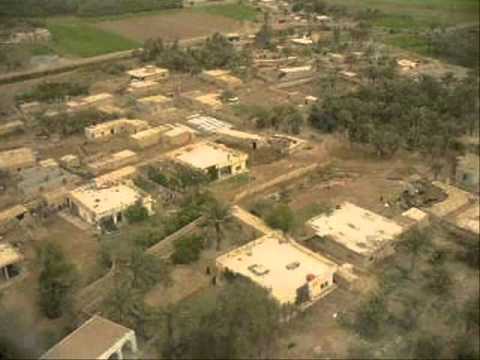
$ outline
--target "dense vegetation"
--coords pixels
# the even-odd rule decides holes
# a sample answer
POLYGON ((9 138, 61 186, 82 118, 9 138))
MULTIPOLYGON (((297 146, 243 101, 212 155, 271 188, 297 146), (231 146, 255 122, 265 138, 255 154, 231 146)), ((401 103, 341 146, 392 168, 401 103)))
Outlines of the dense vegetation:
POLYGON ((0 4, 0 15, 11 16, 23 16, 27 17, 61 15, 99 16, 104 15, 114 15, 126 13, 175 8, 182 8, 182 1, 178 0, 104 0, 100 1, 94 0, 51 0, 47 1, 41 0, 3 0, 0 4))
POLYGON ((83 84, 71 82, 43 82, 36 86, 31 90, 16 96, 17 102, 29 102, 36 101, 49 103, 58 102, 62 102, 69 97, 87 95, 89 94, 89 86, 83 84))
POLYGON ((478 77, 473 71, 467 79, 456 81, 450 77, 440 80, 425 76, 415 79, 395 76, 392 65, 387 63, 384 67, 376 65, 368 69, 369 84, 360 86, 360 90, 345 96, 329 96, 323 103, 313 106, 309 119, 313 126, 325 132, 343 131, 352 143, 368 144, 374 147, 378 155, 387 157, 392 155, 401 148, 418 151, 423 151, 431 155, 445 155, 452 151, 459 150, 455 138, 466 133, 473 133, 478 127, 478 77))
POLYGON ((251 54, 245 50, 238 51, 225 37, 217 33, 210 37, 200 46, 193 48, 181 48, 177 41, 170 45, 165 43, 160 39, 146 41, 143 51, 139 54, 141 61, 154 61, 160 66, 177 71, 193 73, 199 73, 202 69, 225 68, 235 70, 245 67, 251 63, 251 54))

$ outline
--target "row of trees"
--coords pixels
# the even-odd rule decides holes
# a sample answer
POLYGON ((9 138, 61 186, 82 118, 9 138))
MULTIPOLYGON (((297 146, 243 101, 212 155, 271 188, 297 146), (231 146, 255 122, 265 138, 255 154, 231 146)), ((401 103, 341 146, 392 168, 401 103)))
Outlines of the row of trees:
POLYGON ((179 0, 104 0, 100 1, 94 0, 51 0, 47 1, 41 0, 3 0, 0 3, 0 16, 27 17, 62 15, 96 16, 109 15, 114 15, 126 13, 164 9, 179 8, 183 7, 183 2, 179 0))
POLYGON ((473 133, 478 127, 479 104, 478 99, 478 75, 473 72, 465 79, 456 82, 451 76, 440 80, 425 76, 415 79, 404 77, 396 77, 391 64, 387 62, 382 66, 367 68, 369 83, 361 86, 357 92, 344 96, 330 96, 322 103, 312 107, 309 119, 311 125, 324 132, 343 131, 352 143, 367 144, 373 146, 379 156, 386 157, 393 155, 399 148, 444 155, 458 147, 455 138, 466 133, 473 133))
POLYGON ((162 39, 150 39, 145 42, 143 49, 139 54, 140 59, 145 62, 150 61, 154 61, 160 66, 168 68, 175 71, 186 72, 194 74, 199 72, 204 69, 223 68, 234 70, 239 70, 243 67, 248 67, 251 62, 251 54, 246 50, 238 50, 222 35, 217 33, 206 39, 204 43, 196 47, 186 48, 180 47, 178 42, 176 41, 171 44, 164 43, 162 39))

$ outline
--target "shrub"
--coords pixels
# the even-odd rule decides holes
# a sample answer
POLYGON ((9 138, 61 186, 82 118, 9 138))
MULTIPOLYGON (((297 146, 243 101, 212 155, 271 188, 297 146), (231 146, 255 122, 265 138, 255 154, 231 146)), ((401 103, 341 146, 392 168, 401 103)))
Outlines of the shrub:
POLYGON ((179 240, 174 243, 174 251, 171 257, 172 261, 176 264, 188 264, 198 260, 200 256, 200 253, 203 248, 203 240, 200 236, 194 235, 194 236, 183 238, 179 240))
POLYGON ((273 228, 278 229, 284 232, 289 232, 293 227, 295 223, 295 217, 292 210, 288 205, 284 204, 280 204, 273 208, 268 214, 266 218, 267 224, 273 228))
POLYGON ((64 101, 66 97, 75 96, 88 95, 89 91, 87 85, 77 83, 65 82, 45 82, 38 85, 30 91, 24 93, 16 97, 17 102, 26 102, 37 101, 50 103, 64 101))
POLYGON ((131 206, 125 211, 125 215, 129 223, 136 223, 144 221, 148 218, 149 214, 148 215, 148 210, 141 204, 136 204, 131 206))

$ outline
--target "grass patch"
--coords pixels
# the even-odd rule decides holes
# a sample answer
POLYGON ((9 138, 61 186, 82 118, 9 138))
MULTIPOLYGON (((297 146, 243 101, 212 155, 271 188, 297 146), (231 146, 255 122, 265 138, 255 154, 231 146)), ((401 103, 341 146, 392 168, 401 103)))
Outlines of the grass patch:
POLYGON ((47 26, 53 37, 54 47, 57 52, 62 55, 69 55, 81 57, 90 57, 118 51, 122 51, 136 48, 142 46, 138 42, 125 38, 119 35, 95 28, 94 26, 74 20, 69 23, 65 22, 59 23, 50 22, 47 26))
POLYGON ((390 37, 387 41, 388 44, 397 47, 412 51, 425 56, 431 56, 432 54, 428 45, 426 41, 421 37, 411 34, 401 34, 390 37))
POLYGON ((195 11, 203 12, 208 14, 213 15, 221 16, 231 18, 235 20, 242 21, 254 21, 257 19, 258 11, 254 8, 250 6, 242 4, 221 4, 215 5, 202 6, 192 9, 195 11))

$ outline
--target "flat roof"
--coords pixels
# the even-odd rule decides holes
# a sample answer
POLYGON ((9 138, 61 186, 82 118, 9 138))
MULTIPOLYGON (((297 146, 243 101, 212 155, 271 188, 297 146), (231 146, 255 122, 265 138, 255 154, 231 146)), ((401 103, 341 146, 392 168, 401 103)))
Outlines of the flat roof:
POLYGON ((163 95, 156 95, 152 96, 144 97, 138 100, 138 102, 143 103, 163 103, 171 101, 171 98, 168 97, 163 95))
POLYGON ((283 68, 279 69, 280 72, 285 73, 305 72, 313 70, 311 66, 296 66, 298 67, 293 67, 283 68))
POLYGON ((44 359, 97 359, 103 355, 115 344, 125 336, 133 332, 133 330, 111 321, 97 315, 93 316, 78 328, 64 338, 44 354, 41 358, 44 359))
POLYGON ((7 222, 20 215, 24 214, 28 211, 26 207, 22 205, 16 205, 14 206, 4 210, 0 211, 0 224, 4 222, 7 222))
POLYGON ((204 170, 216 166, 221 166, 229 164, 236 158, 247 157, 247 155, 239 151, 231 149, 223 145, 206 142, 196 143, 197 144, 188 145, 170 153, 170 157, 199 169, 204 170))
POLYGON ((120 118, 122 119, 118 119, 109 121, 95 125, 92 125, 85 128, 86 132, 90 132, 106 131, 114 127, 128 125, 126 126, 140 127, 144 127, 148 126, 148 122, 143 120, 136 119, 132 119, 120 118))
POLYGON ((118 185, 103 188, 94 186, 84 186, 72 191, 70 194, 71 198, 75 200, 93 213, 98 214, 104 214, 116 209, 125 209, 134 204, 142 198, 141 194, 134 189, 128 186, 120 184, 118 185))
POLYGON ((331 274, 335 272, 337 265, 324 257, 309 250, 292 240, 288 240, 276 234, 268 234, 217 258, 216 262, 224 268, 247 277, 261 286, 271 290, 273 296, 281 303, 294 303, 297 295, 297 289, 307 282, 307 275, 321 276, 326 273, 331 274), (265 273, 262 275, 251 270, 253 266, 261 267, 265 273), (299 264, 296 268, 289 270, 291 264, 299 264))
POLYGON ((455 218, 455 224, 461 228, 471 232, 475 234, 480 234, 480 207, 477 201, 475 205, 460 214, 455 218))
POLYGON ((107 93, 100 93, 98 94, 92 95, 81 98, 67 102, 67 106, 73 108, 81 106, 89 105, 99 101, 110 99, 114 98, 111 94, 107 93))
POLYGON ((415 221, 418 222, 422 221, 428 217, 428 214, 421 210, 415 207, 413 207, 402 213, 402 217, 403 216, 410 219, 415 221))
POLYGON ((130 137, 136 140, 141 140, 148 137, 163 133, 167 131, 171 128, 163 125, 160 125, 160 126, 144 130, 130 136, 130 137))
POLYGON ((35 163, 35 157, 33 151, 29 148, 22 147, 16 149, 0 152, 0 168, 6 168, 13 167, 17 164, 22 164, 28 162, 35 163))
POLYGON ((136 153, 130 150, 122 150, 124 151, 117 152, 104 157, 98 160, 88 164, 89 167, 97 169, 100 168, 113 164, 118 161, 125 160, 130 158, 132 159, 136 157, 137 155, 136 153))
POLYGON ((403 232, 403 228, 393 221, 370 211, 357 206, 349 202, 343 202, 338 209, 336 209, 330 214, 323 214, 313 218, 307 222, 316 232, 317 236, 328 236, 337 242, 356 253, 363 255, 370 255, 380 248, 384 243, 392 240, 403 232))
POLYGON ((132 166, 127 166, 100 176, 95 178, 94 181, 97 186, 101 187, 109 185, 114 184, 125 178, 133 176, 137 171, 136 167, 132 166))
POLYGON ((128 88, 129 91, 133 91, 139 89, 147 88, 152 87, 159 86, 161 85, 159 82, 151 80, 135 80, 135 79, 131 81, 128 88))
POLYGON ((235 138, 244 140, 261 141, 266 140, 262 136, 255 134, 237 130, 228 128, 221 128, 216 130, 216 133, 222 135, 229 136, 235 138))
POLYGON ((23 260, 23 256, 11 245, 7 243, 0 243, 0 268, 20 262, 23 260))
POLYGON ((189 117, 187 121, 189 124, 203 131, 208 132, 215 132, 221 128, 232 128, 233 126, 229 123, 215 118, 210 116, 198 115, 194 115, 189 117))
POLYGON ((193 98, 195 99, 195 100, 204 104, 214 107, 219 107, 223 105, 221 101, 219 100, 220 98, 220 93, 208 93, 203 95, 199 95, 193 98))
POLYGON ((126 72, 131 76, 140 78, 158 74, 164 74, 169 72, 169 70, 164 68, 160 68, 152 65, 147 65, 147 66, 135 69, 126 72))

